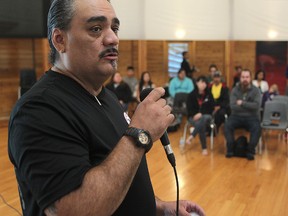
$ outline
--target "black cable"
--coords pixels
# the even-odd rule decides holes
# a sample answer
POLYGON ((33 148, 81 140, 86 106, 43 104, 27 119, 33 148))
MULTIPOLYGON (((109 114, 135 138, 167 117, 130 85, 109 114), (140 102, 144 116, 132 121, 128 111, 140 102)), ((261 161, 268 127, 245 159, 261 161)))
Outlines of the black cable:
POLYGON ((174 174, 175 174, 176 184, 177 195, 176 202, 176 216, 180 215, 179 214, 179 184, 178 177, 177 173, 176 166, 173 166, 174 174))
POLYGON ((8 203, 6 201, 2 195, 0 193, 0 197, 4 203, 4 204, 18 213, 18 215, 22 216, 22 214, 15 208, 8 203))

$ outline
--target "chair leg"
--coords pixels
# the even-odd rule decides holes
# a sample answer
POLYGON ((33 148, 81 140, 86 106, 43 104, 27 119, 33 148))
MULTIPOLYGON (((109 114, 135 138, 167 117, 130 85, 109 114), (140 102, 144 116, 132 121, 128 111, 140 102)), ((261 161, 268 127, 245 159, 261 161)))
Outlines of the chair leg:
POLYGON ((262 133, 259 139, 259 142, 258 147, 259 155, 262 155, 262 143, 263 145, 262 140, 262 133))
POLYGON ((184 149, 186 140, 187 129, 189 125, 189 122, 188 121, 185 123, 184 130, 182 137, 180 139, 180 148, 184 149))
POLYGON ((210 125, 211 130, 210 137, 210 149, 213 150, 214 146, 214 132, 216 136, 217 135, 216 132, 216 125, 214 123, 210 125))

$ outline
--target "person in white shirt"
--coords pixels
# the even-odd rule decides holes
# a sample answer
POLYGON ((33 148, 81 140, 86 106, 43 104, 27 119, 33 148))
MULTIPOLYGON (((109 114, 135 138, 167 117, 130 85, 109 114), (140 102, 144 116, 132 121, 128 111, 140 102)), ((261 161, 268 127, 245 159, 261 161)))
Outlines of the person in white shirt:
POLYGON ((258 88, 259 88, 261 95, 262 96, 264 92, 268 91, 269 90, 269 86, 267 81, 265 79, 265 74, 263 70, 258 70, 255 75, 255 79, 252 82, 252 84, 258 88))

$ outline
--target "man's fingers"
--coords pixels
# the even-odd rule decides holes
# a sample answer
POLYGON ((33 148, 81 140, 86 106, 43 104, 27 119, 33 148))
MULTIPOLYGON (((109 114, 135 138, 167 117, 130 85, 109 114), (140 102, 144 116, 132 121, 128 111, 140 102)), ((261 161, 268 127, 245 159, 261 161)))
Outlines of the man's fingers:
POLYGON ((148 94, 147 99, 149 98, 151 100, 155 101, 155 102, 159 100, 165 93, 165 90, 161 87, 159 87, 154 89, 148 94))

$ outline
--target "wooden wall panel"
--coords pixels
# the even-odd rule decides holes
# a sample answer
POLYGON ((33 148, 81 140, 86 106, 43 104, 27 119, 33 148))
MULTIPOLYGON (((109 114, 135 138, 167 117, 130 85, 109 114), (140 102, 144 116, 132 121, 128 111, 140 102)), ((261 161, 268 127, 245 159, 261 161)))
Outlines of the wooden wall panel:
POLYGON ((168 67, 165 67, 165 64, 167 64, 167 59, 165 59, 164 50, 165 43, 162 42, 164 41, 147 41, 147 70, 150 72, 152 79, 156 86, 163 86, 163 84, 167 82, 168 78, 168 72, 163 70, 168 67))
POLYGON ((196 41, 195 50, 196 48, 195 52, 194 52, 196 56, 194 57, 195 61, 193 64, 199 69, 200 69, 200 72, 196 74, 196 76, 203 75, 208 75, 209 67, 212 64, 216 64, 218 68, 222 73, 223 76, 225 76, 225 42, 223 41, 196 41))
POLYGON ((256 54, 256 42, 254 41, 235 41, 234 44, 234 54, 233 52, 234 58, 234 63, 233 61, 234 66, 239 65, 243 66, 241 67, 243 68, 247 68, 251 70, 251 71, 253 75, 255 70, 256 54))
POLYGON ((43 53, 43 39, 0 39, 0 102, 0 119, 7 118, 18 97, 19 73, 21 69, 27 69, 36 68, 37 77, 40 77, 43 73, 43 61, 44 57, 47 57, 47 53, 43 53))
POLYGON ((126 40, 121 40, 119 46, 119 52, 120 54, 118 64, 118 72, 120 72, 123 77, 124 75, 125 77, 126 73, 127 66, 133 66, 135 69, 135 73, 136 77, 140 77, 141 72, 139 70, 139 55, 138 57, 139 51, 139 45, 140 41, 126 40))
MULTIPOLYGON (((48 62, 49 45, 47 39, 0 39, 0 119, 7 118, 11 110, 17 99, 19 80, 19 70, 26 68, 32 68, 35 66, 38 79, 50 66, 48 62)), ((241 65, 250 69, 253 73, 255 69, 255 54, 256 42, 250 41, 235 41, 231 42, 219 41, 188 41, 191 60, 200 70, 200 74, 207 74, 208 68, 211 63, 215 63, 225 76, 227 68, 232 68, 236 65, 241 65), (227 53, 232 57, 227 58, 227 53)), ((130 65, 134 66, 138 79, 143 70, 148 70, 151 74, 153 82, 158 86, 162 86, 168 81, 167 64, 168 66, 167 47, 167 41, 150 41, 124 40, 120 42, 119 49, 120 55, 118 67, 118 71, 124 75, 126 71, 126 67, 130 65)))
POLYGON ((134 47, 133 46, 133 42, 129 40, 124 40, 126 41, 121 41, 119 45, 119 55, 118 68, 118 72, 122 73, 121 74, 121 75, 125 75, 127 66, 129 65, 133 65, 133 51, 134 47))

